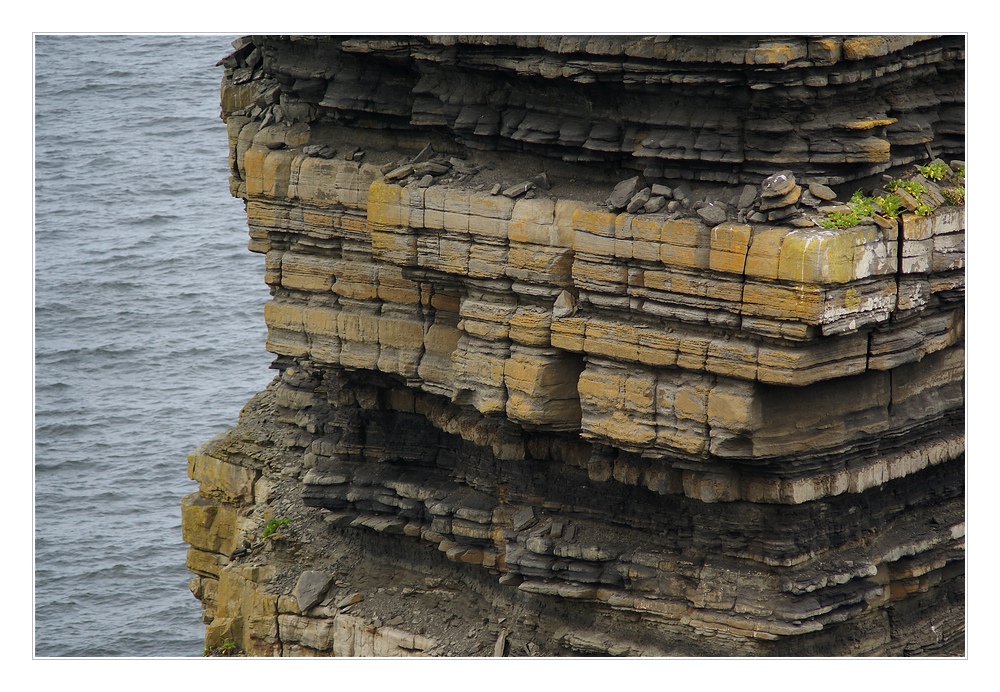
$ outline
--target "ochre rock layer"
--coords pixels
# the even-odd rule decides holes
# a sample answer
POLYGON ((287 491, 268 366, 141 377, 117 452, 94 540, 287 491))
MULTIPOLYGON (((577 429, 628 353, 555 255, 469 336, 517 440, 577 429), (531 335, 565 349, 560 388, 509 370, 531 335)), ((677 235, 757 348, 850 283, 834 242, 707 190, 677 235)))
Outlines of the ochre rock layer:
POLYGON ((964 207, 923 176, 925 194, 896 215, 878 213, 841 229, 824 223, 851 195, 945 156, 951 182, 964 174, 964 49, 962 37, 260 37, 239 40, 223 64, 222 111, 229 137, 232 194, 245 199, 251 250, 262 254, 272 297, 264 313, 277 378, 243 410, 239 424, 189 455, 189 475, 201 485, 181 506, 194 594, 204 603, 207 649, 263 655, 951 655, 964 653, 964 207))

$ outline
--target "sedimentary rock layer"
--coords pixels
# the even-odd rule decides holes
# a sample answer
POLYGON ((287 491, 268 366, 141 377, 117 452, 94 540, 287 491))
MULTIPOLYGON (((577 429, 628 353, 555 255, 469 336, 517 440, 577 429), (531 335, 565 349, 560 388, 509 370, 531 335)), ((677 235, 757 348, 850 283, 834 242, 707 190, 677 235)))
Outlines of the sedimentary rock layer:
POLYGON ((965 166, 936 159, 942 176, 900 165, 963 152, 963 42, 953 37, 451 37, 251 37, 224 60, 223 115, 229 134, 232 193, 245 199, 252 251, 262 253, 273 297, 264 314, 278 378, 247 406, 237 427, 191 453, 188 472, 201 486, 182 507, 194 591, 204 604, 209 648, 228 640, 261 655, 864 655, 955 654, 964 650, 964 209, 955 197, 965 166), (838 227, 850 189, 898 171, 915 195, 895 214, 887 204, 838 227))
POLYGON ((306 118, 332 110, 341 121, 363 126, 445 130, 466 147, 483 150, 520 151, 571 162, 618 165, 655 177, 755 183, 778 168, 792 168, 822 181, 842 182, 926 157, 925 145, 935 144, 937 154, 955 155, 964 148, 964 40, 960 37, 911 36, 899 37, 709 37, 687 36, 643 37, 488 37, 430 36, 371 38, 254 37, 269 74, 280 84, 286 116, 306 118))

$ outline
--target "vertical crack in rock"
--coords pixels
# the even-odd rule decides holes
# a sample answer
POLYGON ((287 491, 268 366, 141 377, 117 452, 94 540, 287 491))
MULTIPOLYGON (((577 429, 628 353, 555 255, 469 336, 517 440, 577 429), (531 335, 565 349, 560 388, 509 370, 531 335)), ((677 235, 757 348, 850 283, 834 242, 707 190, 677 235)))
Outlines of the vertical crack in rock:
POLYGON ((200 488, 181 503, 192 593, 203 603, 207 647, 268 656, 789 656, 960 655, 964 653, 964 38, 959 36, 769 37, 451 36, 425 37, 251 36, 220 62, 232 193, 245 201, 251 251, 262 254, 272 298, 264 310, 276 379, 244 407, 237 425, 190 453, 187 469, 200 488))

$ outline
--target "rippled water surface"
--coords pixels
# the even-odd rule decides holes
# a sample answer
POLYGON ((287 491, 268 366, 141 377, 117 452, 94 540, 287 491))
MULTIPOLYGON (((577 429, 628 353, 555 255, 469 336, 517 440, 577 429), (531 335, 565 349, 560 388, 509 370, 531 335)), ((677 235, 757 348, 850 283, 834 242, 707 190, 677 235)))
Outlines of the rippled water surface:
POLYGON ((270 380, 262 313, 267 296, 261 256, 247 252, 243 204, 229 196, 226 129, 219 117, 220 58, 228 52, 231 36, 37 36, 35 42, 35 656, 200 656, 203 633, 199 604, 189 592, 179 508, 181 497, 197 488, 186 476, 186 453, 234 423, 241 405, 270 380))

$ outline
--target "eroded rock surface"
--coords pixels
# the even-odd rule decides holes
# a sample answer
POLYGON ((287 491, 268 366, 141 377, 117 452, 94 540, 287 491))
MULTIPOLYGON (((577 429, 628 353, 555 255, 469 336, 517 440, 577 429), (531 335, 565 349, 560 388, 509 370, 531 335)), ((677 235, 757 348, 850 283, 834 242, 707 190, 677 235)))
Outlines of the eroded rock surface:
POLYGON ((964 653, 964 208, 951 190, 964 189, 964 42, 961 37, 260 37, 242 39, 223 62, 222 112, 229 134, 232 193, 245 199, 252 251, 262 253, 273 298, 264 313, 278 377, 245 407, 237 426, 191 453, 188 472, 201 486, 182 506, 193 592, 204 603, 209 648, 229 641, 253 655, 951 655, 964 653), (916 195, 840 225, 854 189, 877 190, 891 177, 916 195), (916 172, 932 159, 946 177, 935 182, 916 172))

